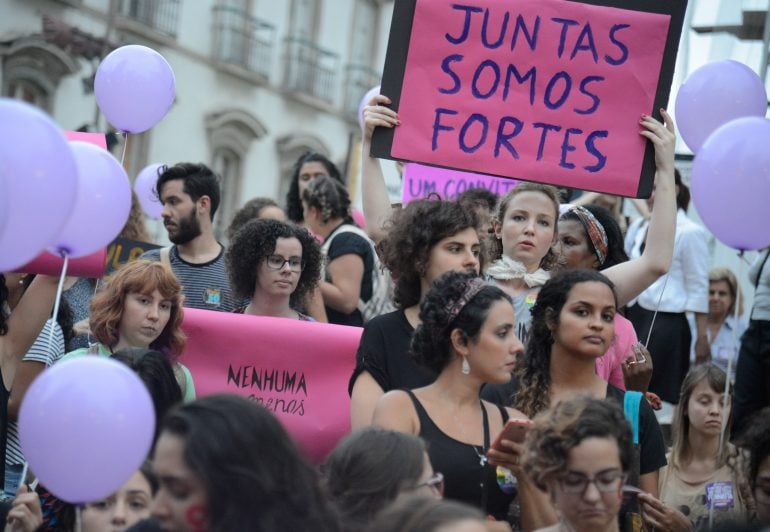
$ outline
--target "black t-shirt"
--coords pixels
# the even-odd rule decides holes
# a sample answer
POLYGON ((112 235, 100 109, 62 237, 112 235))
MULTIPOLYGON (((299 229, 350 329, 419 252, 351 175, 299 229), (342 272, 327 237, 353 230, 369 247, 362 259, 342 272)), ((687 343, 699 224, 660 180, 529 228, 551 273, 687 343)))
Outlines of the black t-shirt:
POLYGON ((365 326, 356 356, 356 366, 349 382, 349 393, 351 393, 356 379, 364 371, 368 371, 385 392, 395 389, 413 389, 423 387, 434 382, 436 375, 429 370, 417 364, 409 354, 411 341, 414 330, 401 309, 372 318, 365 326))
MULTIPOLYGON (((357 234, 350 232, 340 232, 332 241, 327 253, 328 262, 347 254, 356 254, 362 258, 364 265, 364 271, 361 284, 360 295, 360 300, 367 301, 372 297, 372 276, 374 264, 373 249, 372 244, 357 234)), ((363 326, 364 324, 361 312, 357 309, 350 314, 344 314, 326 306, 325 308, 329 323, 342 325, 363 326)), ((326 239, 330 238, 339 230, 338 226, 326 239)))
MULTIPOLYGON (((656 417, 652 409, 646 400, 642 399, 640 404, 639 421, 639 442, 640 474, 651 473, 666 465, 666 450, 664 438, 656 417)), ((513 402, 513 397, 520 387, 518 380, 514 376, 509 383, 498 385, 484 385, 481 394, 481 398, 497 405, 510 406, 513 402)), ((621 410, 623 408, 625 392, 618 388, 608 383, 606 397, 619 403, 621 410)))

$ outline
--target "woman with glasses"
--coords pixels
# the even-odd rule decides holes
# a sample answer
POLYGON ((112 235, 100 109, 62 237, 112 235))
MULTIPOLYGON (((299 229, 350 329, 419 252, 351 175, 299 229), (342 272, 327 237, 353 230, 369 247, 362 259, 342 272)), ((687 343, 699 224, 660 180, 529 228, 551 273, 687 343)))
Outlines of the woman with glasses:
POLYGON ((360 531, 384 508, 402 496, 411 498, 418 495, 428 497, 441 498, 443 493, 443 475, 434 471, 427 453, 425 443, 417 436, 375 427, 367 427, 351 434, 341 441, 330 455, 322 469, 327 495, 337 508, 345 530, 360 531))
POLYGON ((259 219, 248 222, 236 232, 226 253, 226 262, 231 285, 238 297, 250 298, 250 303, 234 312, 254 315, 278 317, 311 321, 310 317, 297 310, 316 286, 319 280, 321 267, 321 253, 318 243, 305 229, 275 220, 259 219))
POLYGON ((559 523, 541 530, 549 532, 617 532, 621 529, 618 517, 623 499, 623 487, 632 463, 632 431, 621 410, 616 404, 582 395, 572 400, 560 402, 545 414, 538 417, 530 433, 525 469, 539 487, 549 493, 551 500, 559 515, 559 523))

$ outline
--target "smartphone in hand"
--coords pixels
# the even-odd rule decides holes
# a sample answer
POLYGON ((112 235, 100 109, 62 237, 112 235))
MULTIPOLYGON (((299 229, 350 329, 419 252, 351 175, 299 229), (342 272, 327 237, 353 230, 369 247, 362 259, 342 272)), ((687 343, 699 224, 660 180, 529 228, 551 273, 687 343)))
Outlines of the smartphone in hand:
POLYGON ((532 424, 532 421, 524 419, 509 419, 506 423, 503 429, 493 442, 490 448, 503 452, 507 452, 510 450, 501 446, 501 442, 503 439, 519 443, 523 443, 527 433, 532 424))

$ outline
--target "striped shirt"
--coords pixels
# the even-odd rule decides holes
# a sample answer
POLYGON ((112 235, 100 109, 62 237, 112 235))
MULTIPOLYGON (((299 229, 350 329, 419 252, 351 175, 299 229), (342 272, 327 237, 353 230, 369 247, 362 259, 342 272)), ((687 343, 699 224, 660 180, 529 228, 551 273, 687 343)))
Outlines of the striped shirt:
MULTIPOLYGON (((60 359, 64 354, 65 349, 63 335, 62 331, 59 325, 55 320, 49 319, 46 323, 42 331, 23 359, 24 362, 36 362, 41 363, 48 367, 60 359), (53 341, 49 345, 49 337, 53 325, 53 341)), ((18 426, 16 422, 10 421, 8 423, 7 445, 5 462, 6 467, 17 464, 23 464, 25 459, 21 449, 18 434, 18 426)), ((54 433, 50 437, 55 438, 54 433)))
MULTIPOLYGON (((180 257, 176 245, 170 247, 169 259, 172 270, 182 286, 182 290, 185 296, 184 307, 229 312, 245 305, 248 301, 236 300, 231 290, 225 265, 224 254, 225 249, 223 245, 218 256, 210 262, 198 264, 187 262, 180 257)), ((154 249, 144 253, 141 258, 160 262, 160 249, 154 249)))

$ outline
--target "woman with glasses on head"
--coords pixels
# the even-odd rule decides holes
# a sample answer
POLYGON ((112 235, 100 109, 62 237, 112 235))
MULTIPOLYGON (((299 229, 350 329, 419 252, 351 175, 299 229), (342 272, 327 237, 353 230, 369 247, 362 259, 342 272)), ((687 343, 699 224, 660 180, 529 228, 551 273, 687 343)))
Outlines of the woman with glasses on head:
POLYGON ((306 296, 312 292, 319 281, 321 266, 321 254, 319 244, 305 229, 275 220, 260 219, 248 222, 236 232, 226 253, 226 262, 231 285, 238 297, 251 298, 249 304, 235 311, 244 314, 278 317, 312 321, 310 317, 299 311, 306 296))
POLYGON ((328 496, 339 512, 345 530, 360 531, 388 505, 402 497, 410 498, 417 496, 441 498, 443 494, 443 475, 434 471, 427 453, 425 443, 417 436, 377 427, 367 427, 351 434, 341 441, 331 453, 323 467, 324 486, 328 496))
POLYGON ((617 405, 587 396, 583 396, 567 401, 562 401, 535 420, 535 425, 529 435, 525 469, 540 488, 547 491, 559 515, 559 523, 542 530, 549 532, 617 532, 621 529, 618 517, 623 499, 623 487, 631 467, 632 457, 632 431, 621 410, 617 405))

